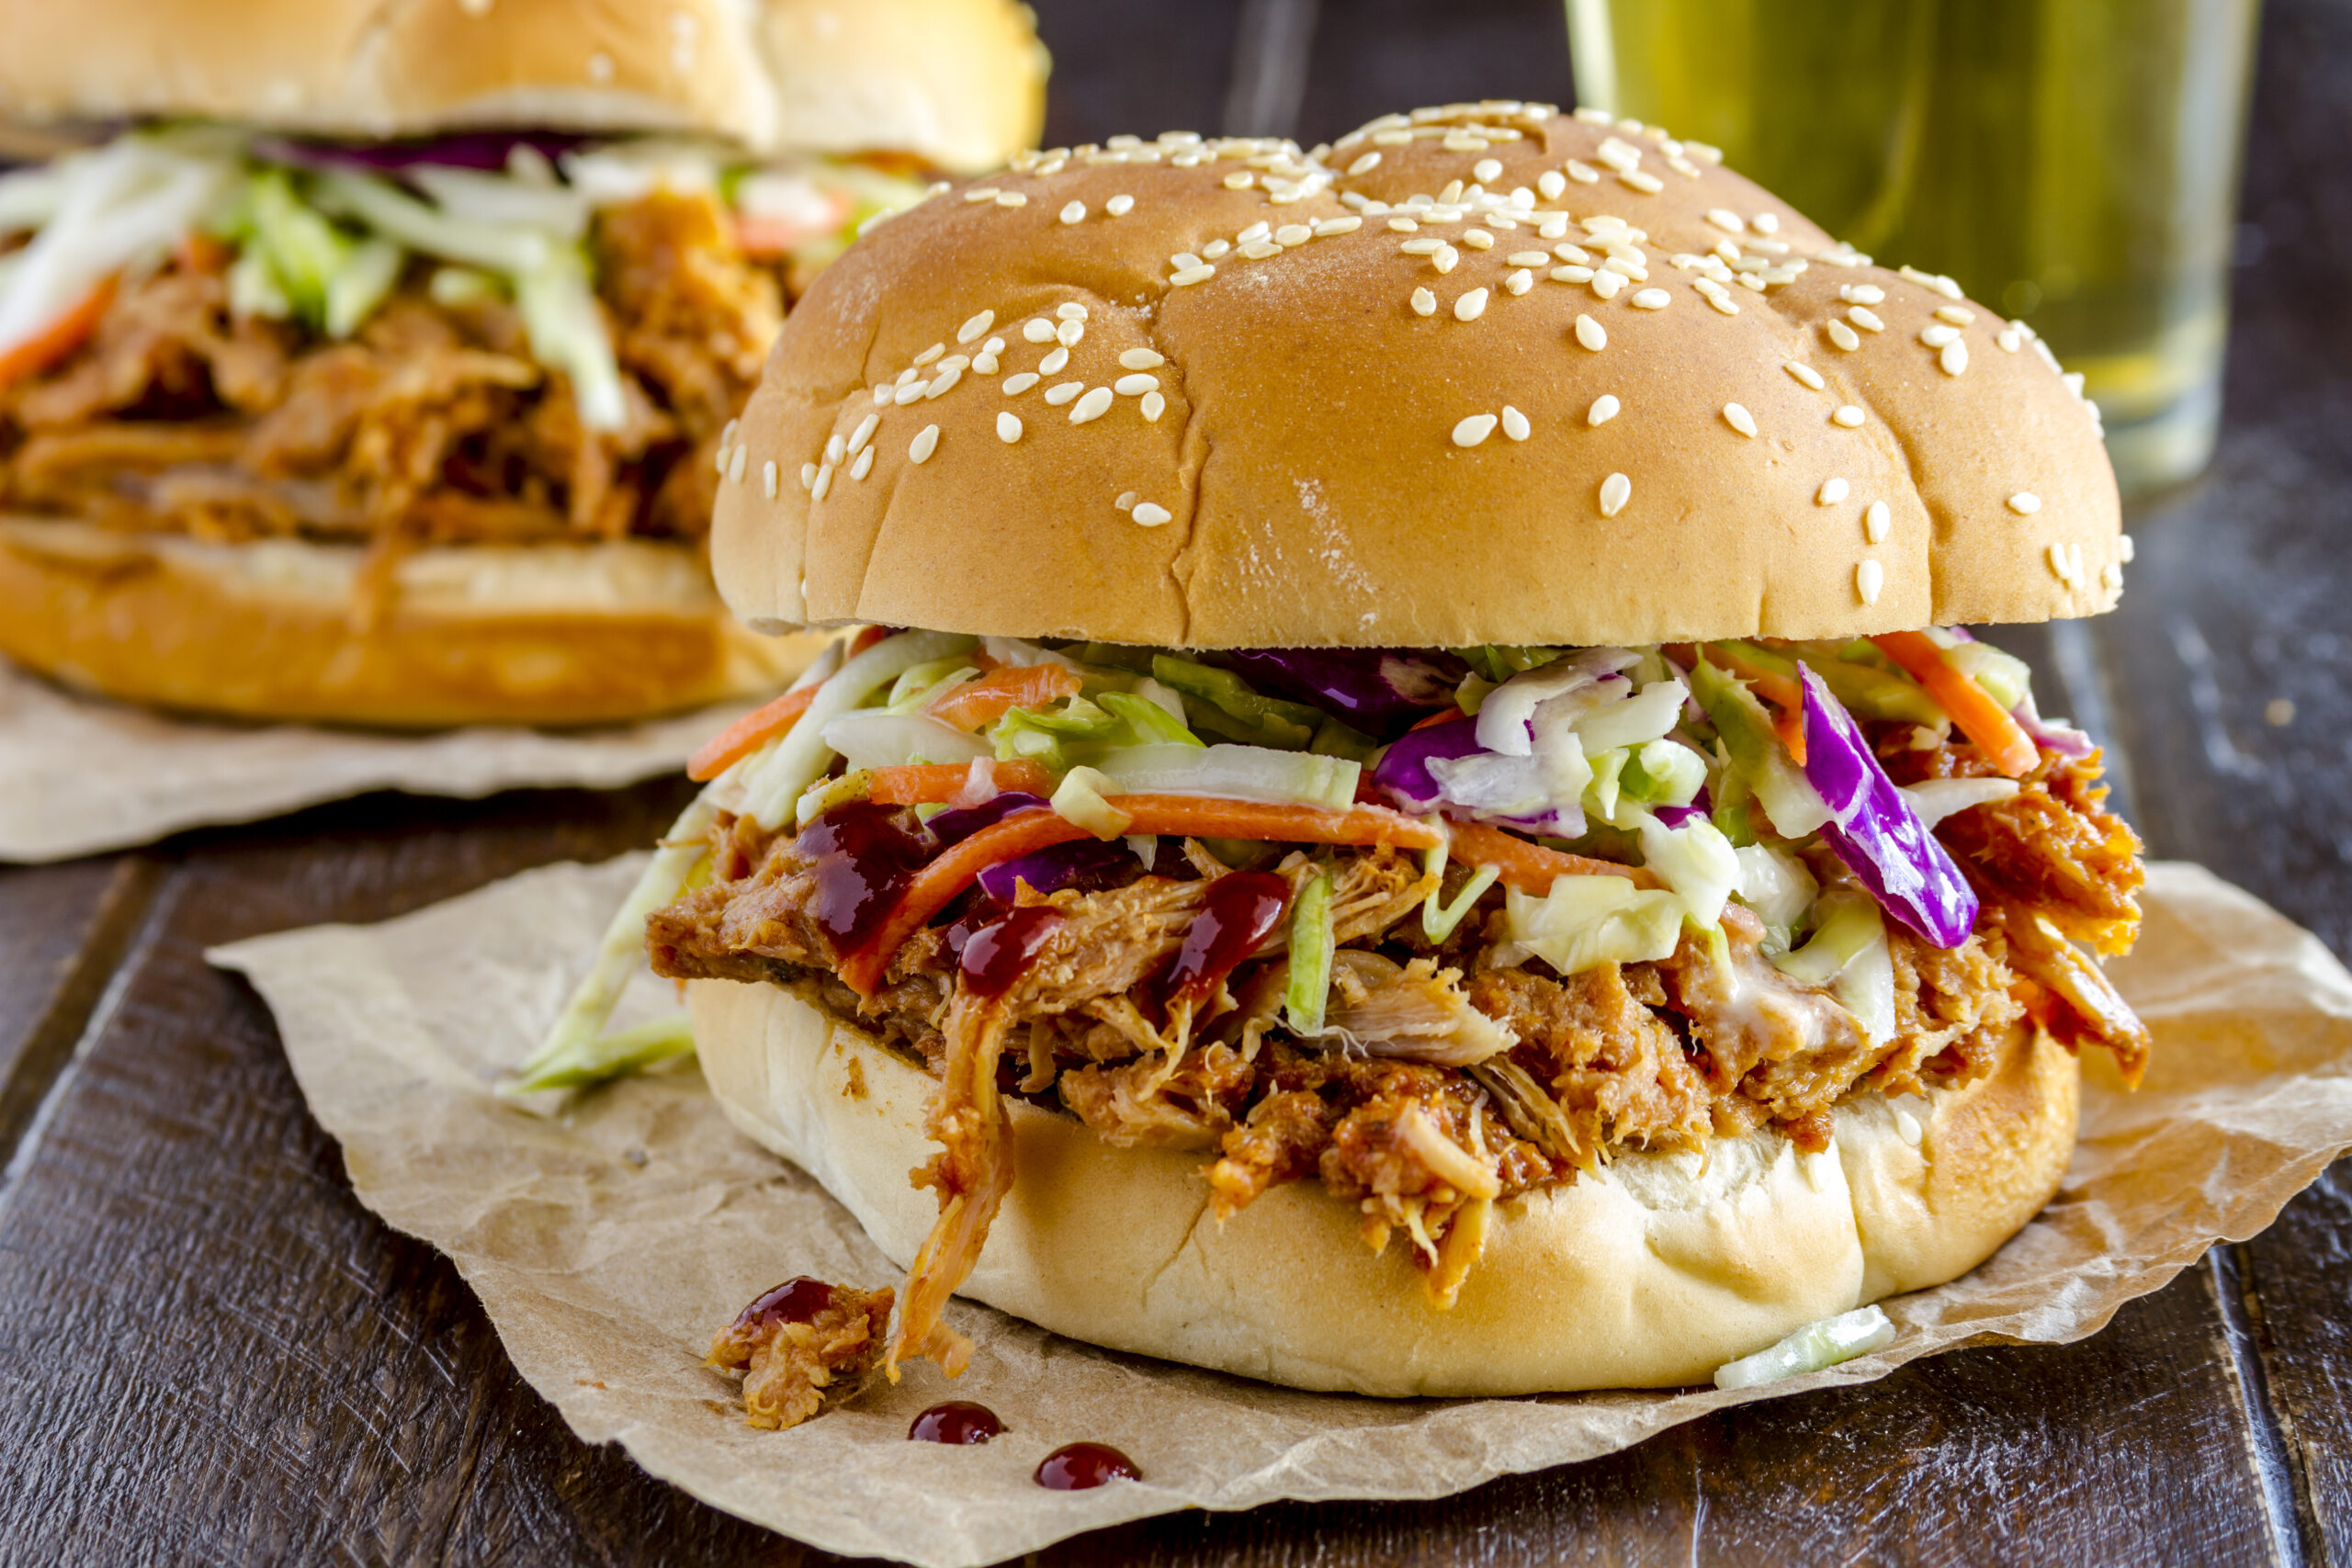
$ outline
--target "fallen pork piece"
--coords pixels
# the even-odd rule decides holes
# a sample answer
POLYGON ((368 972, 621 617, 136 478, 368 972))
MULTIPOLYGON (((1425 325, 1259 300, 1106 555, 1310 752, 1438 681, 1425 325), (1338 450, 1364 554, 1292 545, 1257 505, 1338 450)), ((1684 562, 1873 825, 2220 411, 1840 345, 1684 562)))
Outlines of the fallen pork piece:
POLYGON ((861 1386, 878 1360, 895 1293, 888 1286, 870 1292, 803 1276, 791 1279, 761 1295, 715 1337, 706 1365, 745 1371, 741 1393, 749 1426, 780 1431, 817 1416, 828 1397, 844 1397, 861 1386))

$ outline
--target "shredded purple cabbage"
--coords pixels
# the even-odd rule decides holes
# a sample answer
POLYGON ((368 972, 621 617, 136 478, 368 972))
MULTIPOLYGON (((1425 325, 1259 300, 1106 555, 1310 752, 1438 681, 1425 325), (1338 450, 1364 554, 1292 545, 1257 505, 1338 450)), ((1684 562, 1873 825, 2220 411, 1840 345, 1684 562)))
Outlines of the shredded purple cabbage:
POLYGON ((1669 829, 1679 830, 1695 819, 1711 818, 1712 808, 1709 792, 1702 787, 1690 804, 1683 806, 1659 806, 1652 808, 1653 815, 1669 829))
POLYGON ((1262 689, 1281 696, 1320 705, 1362 729, 1379 734, 1449 704, 1470 667, 1456 655, 1439 649, 1266 649, 1230 651, 1218 655, 1216 660, 1262 689))
POLYGON ((474 131, 431 137, 376 141, 319 140, 284 136, 257 137, 251 144, 253 152, 263 159, 311 168, 344 168, 395 174, 421 164, 492 172, 504 172, 514 147, 527 144, 551 160, 592 140, 582 136, 544 131, 474 131))
POLYGON ((1140 862, 1123 841, 1086 839, 1058 844, 989 866, 978 874, 978 886, 987 896, 1006 906, 1013 903, 1022 881, 1039 893, 1051 893, 1074 886, 1088 889, 1122 885, 1132 872, 1141 871, 1140 862))
POLYGON ((1961 946, 1973 928, 1980 902, 1962 873, 1882 768, 1852 718, 1818 677, 1800 662, 1804 694, 1805 775, 1830 808, 1834 818, 1821 829, 1823 837, 1894 919, 1939 948, 1961 946))
POLYGON ((2039 715, 2032 698, 2029 696, 2010 712, 2037 747, 2073 758, 2088 758, 2097 748, 2092 737, 2080 729, 2043 719, 2039 715))
POLYGON ((1449 797, 1430 767, 1431 762, 1492 754, 1477 741, 1476 721, 1466 716, 1410 731, 1385 749, 1373 769, 1372 783, 1407 810, 1419 815, 1438 811, 1457 819, 1486 821, 1532 833, 1575 837, 1585 831, 1580 807, 1573 802, 1567 812, 1547 813, 1536 818, 1519 818, 1492 813, 1474 813, 1449 797))
POLYGON ((1050 809, 1046 799, 1027 792, 1005 791, 972 807, 953 808, 934 815, 926 825, 943 850, 1015 814, 1031 809, 1050 809))

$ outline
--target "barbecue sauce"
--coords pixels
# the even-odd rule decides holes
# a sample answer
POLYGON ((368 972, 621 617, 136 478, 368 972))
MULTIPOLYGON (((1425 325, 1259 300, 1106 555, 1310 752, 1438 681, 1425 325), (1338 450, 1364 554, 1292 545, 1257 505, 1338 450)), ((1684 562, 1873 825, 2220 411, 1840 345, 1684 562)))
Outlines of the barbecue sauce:
POLYGON ((910 1426, 908 1439, 959 1446, 984 1444, 1002 1434, 1004 1427, 1000 1418, 987 1407, 975 1402, 951 1400, 930 1407, 920 1414, 910 1426))
POLYGON ((833 1304, 833 1286, 820 1280, 804 1276, 789 1280, 759 1296, 738 1315, 736 1327, 747 1329, 765 1325, 808 1322, 833 1304))
POLYGON ((1197 1003, 1211 994, 1228 973, 1279 928, 1289 908, 1291 888, 1284 877, 1268 872, 1235 872, 1209 882, 1203 908, 1191 922, 1179 953, 1160 980, 1160 992, 1167 1001, 1188 1000, 1197 1003))
POLYGON ((1120 1450, 1102 1444, 1078 1441, 1057 1450, 1043 1461, 1034 1475, 1037 1483, 1050 1490, 1069 1491, 1091 1489, 1115 1479, 1141 1480, 1139 1469, 1120 1450))
POLYGON ((915 875, 931 857, 933 848, 926 837, 907 828, 900 807, 854 801, 828 809, 799 834, 797 848, 814 862, 815 892, 808 907, 811 917, 830 941, 838 958, 846 959, 868 945, 915 875))
POLYGON ((1030 905, 1012 909, 1002 917, 972 931, 959 946, 959 969, 964 987, 971 995, 987 998, 1003 993, 1026 971, 1038 951, 1062 923, 1063 916, 1049 905, 1030 905))

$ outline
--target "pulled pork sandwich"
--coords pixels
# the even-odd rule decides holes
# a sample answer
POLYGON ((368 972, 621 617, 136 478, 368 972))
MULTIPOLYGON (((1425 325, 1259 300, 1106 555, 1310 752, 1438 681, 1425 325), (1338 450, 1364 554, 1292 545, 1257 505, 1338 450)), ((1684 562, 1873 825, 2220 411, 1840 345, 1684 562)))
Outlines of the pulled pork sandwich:
POLYGON ((789 301, 870 214, 917 198, 936 170, 993 165, 1035 134, 1045 62, 1025 9, 1006 0, 590 4, 578 0, 311 0, 195 6, 181 0, 6 0, 0 15, 0 118, 40 128, 55 155, 0 176, 0 652, 66 682, 111 695, 215 714, 419 727, 484 721, 565 724, 616 720, 767 689, 806 662, 808 643, 752 637, 728 617, 710 583, 704 545, 726 429, 752 386, 789 301))
POLYGON ((2111 607, 2126 550, 2095 416, 2030 335, 1933 276, 1876 267, 1690 142, 1515 102, 1390 116, 1324 149, 1177 135, 1031 155, 875 228, 820 279, 792 318, 740 430, 722 485, 713 541, 720 590, 754 626, 876 625, 701 759, 711 785, 665 842, 552 1050, 579 1053, 640 930, 659 973, 685 979, 703 1071, 735 1123, 819 1178, 908 1275, 889 1353, 965 1361, 942 1310, 957 1291, 1074 1337, 1305 1387, 1406 1396, 1689 1383, 1815 1320, 1962 1274, 2015 1234, 2054 1191, 2074 1140, 2082 1047, 2136 1080, 2150 1038, 2088 955, 2131 945, 2143 865, 2084 735, 2037 716, 2029 670, 1957 623, 2039 620, 2111 607))

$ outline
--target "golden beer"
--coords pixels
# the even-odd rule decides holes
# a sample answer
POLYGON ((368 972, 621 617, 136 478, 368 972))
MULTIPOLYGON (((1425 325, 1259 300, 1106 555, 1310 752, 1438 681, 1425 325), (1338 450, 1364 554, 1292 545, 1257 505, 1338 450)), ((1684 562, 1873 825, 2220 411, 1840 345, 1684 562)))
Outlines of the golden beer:
POLYGON ((2190 477, 2209 459, 2215 436, 2238 172, 2258 0, 1566 0, 1578 101, 1722 148, 1727 161, 1877 260, 1951 275, 1973 297, 2032 323, 2101 406, 2112 457, 2128 493, 2190 477))

